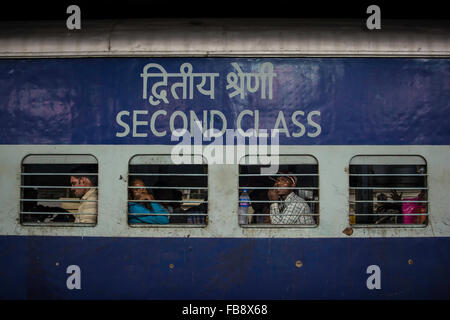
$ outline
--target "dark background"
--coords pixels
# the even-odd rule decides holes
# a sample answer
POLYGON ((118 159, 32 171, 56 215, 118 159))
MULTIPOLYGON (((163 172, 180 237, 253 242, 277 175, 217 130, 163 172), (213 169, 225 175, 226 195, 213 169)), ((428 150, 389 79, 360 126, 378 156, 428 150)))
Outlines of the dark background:
POLYGON ((199 0, 187 1, 153 0, 139 1, 135 0, 117 1, 72 0, 54 1, 45 0, 39 1, 16 1, 3 2, 0 11, 0 20, 6 21, 17 20, 66 20, 69 15, 66 12, 67 7, 73 3, 81 7, 81 19, 127 19, 168 18, 297 18, 320 19, 366 19, 370 15, 366 13, 367 7, 373 3, 381 7, 381 19, 401 19, 450 20, 450 11, 446 5, 446 1, 430 0, 417 2, 408 0, 392 1, 334 1, 312 0, 308 1, 300 0, 255 1, 237 0, 199 0))

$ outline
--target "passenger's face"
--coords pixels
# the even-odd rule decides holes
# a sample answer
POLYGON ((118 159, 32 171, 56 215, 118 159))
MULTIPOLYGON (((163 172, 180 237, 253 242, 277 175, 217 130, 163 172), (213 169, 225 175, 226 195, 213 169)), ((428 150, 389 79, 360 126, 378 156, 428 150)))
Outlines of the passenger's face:
POLYGON ((143 187, 141 188, 133 188, 132 191, 133 199, 139 199, 143 193, 146 193, 145 186, 142 180, 136 180, 132 182, 132 186, 135 187, 143 187))
POLYGON ((282 187, 283 189, 277 189, 278 194, 281 195, 285 195, 290 193, 291 191, 291 189, 286 189, 284 188, 289 188, 293 187, 293 183, 292 180, 286 177, 278 177, 274 185, 274 187, 282 187))
POLYGON ((71 186, 74 187, 88 187, 86 188, 72 188, 71 190, 75 197, 81 198, 89 189, 89 185, 87 184, 86 179, 83 179, 83 177, 79 178, 72 176, 71 175, 70 182, 71 186))

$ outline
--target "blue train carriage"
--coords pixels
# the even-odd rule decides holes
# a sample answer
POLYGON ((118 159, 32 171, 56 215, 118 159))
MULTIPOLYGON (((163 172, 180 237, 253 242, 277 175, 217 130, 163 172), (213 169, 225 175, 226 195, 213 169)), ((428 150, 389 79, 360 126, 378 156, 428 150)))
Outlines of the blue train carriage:
POLYGON ((6 299, 449 299, 449 196, 450 34, 446 25, 387 24, 382 31, 371 34, 359 22, 259 21, 203 21, 172 21, 84 22, 81 32, 68 32, 59 22, 29 25, 11 23, 0 28, 1 193, 0 238, 0 298, 6 299))

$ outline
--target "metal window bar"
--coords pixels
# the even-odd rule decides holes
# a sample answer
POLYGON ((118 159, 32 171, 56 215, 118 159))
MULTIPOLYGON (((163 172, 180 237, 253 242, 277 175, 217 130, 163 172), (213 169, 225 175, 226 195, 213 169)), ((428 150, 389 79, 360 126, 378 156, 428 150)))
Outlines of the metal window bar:
POLYGON ((398 218, 402 218, 406 216, 419 216, 426 217, 428 220, 429 215, 424 213, 416 214, 403 214, 393 214, 392 215, 386 214, 362 214, 350 215, 349 219, 350 217, 364 216, 372 216, 378 220, 371 223, 363 222, 365 223, 357 223, 353 222, 349 223, 353 226, 364 227, 370 227, 375 226, 380 227, 384 226, 385 227, 411 227, 422 226, 426 225, 426 221, 421 222, 419 221, 409 223, 405 223, 398 221, 387 223, 381 223, 382 221, 393 217, 398 218))
POLYGON ((375 222, 370 224, 366 223, 351 224, 352 227, 359 228, 366 228, 364 227, 371 228, 397 228, 422 228, 427 225, 424 223, 406 224, 398 223, 380 224, 375 222))
POLYGON ((261 174, 241 174, 238 176, 243 177, 275 177, 279 176, 281 177, 294 176, 319 176, 319 174, 318 173, 308 174, 263 174, 259 173, 261 174))
POLYGON ((23 220, 22 225, 27 226, 34 226, 47 227, 45 226, 54 227, 70 227, 90 226, 94 226, 97 224, 94 222, 71 222, 51 221, 47 222, 33 221, 24 221, 23 220))
POLYGON ((128 213, 128 215, 135 216, 206 216, 209 214, 205 213, 128 213))
MULTIPOLYGON (((91 216, 98 216, 97 212, 93 213, 79 212, 61 212, 53 211, 49 212, 45 211, 22 211, 23 209, 19 213, 20 217, 38 215, 36 216, 49 215, 48 219, 52 219, 58 216, 74 216, 74 217, 86 215, 91 216)), ((57 176, 61 177, 78 176, 98 176, 98 172, 76 172, 78 173, 70 172, 21 172, 22 177, 57 176)), ((59 190, 82 189, 98 189, 98 186, 66 186, 44 185, 20 185, 20 189, 50 190, 46 192, 51 192, 51 190, 59 190)), ((98 203, 98 200, 67 199, 53 199, 35 198, 31 199, 27 198, 20 198, 19 200, 22 205, 26 202, 46 203, 44 202, 72 203, 93 202, 98 203)), ((54 221, 50 220, 48 221, 22 221, 21 223, 28 225, 94 225, 97 223, 88 223, 69 221, 54 221)), ((51 165, 53 163, 38 163, 41 164, 51 165)), ((71 165, 71 163, 61 163, 65 165, 71 165)), ((25 165, 33 164, 35 163, 28 163, 25 165)))
MULTIPOLYGON (((248 213, 246 214, 239 214, 242 216, 271 216, 271 214, 267 213, 260 213, 262 214, 256 213, 248 213)), ((281 215, 284 217, 291 216, 319 216, 319 214, 314 214, 310 213, 312 214, 285 214, 281 215)))
POLYGON ((208 176, 208 174, 190 174, 172 173, 129 173, 129 176, 188 176, 186 177, 193 176, 208 176))
MULTIPOLYGON (((249 199, 251 200, 240 200, 237 202, 242 203, 303 203, 303 201, 289 201, 287 202, 283 200, 253 200, 249 199)), ((304 200, 304 202, 309 203, 319 203, 319 201, 317 200, 304 200)))
POLYGON ((370 189, 377 190, 428 190, 428 188, 426 187, 351 187, 348 189, 355 190, 372 190, 370 189))
POLYGON ((161 187, 157 186, 143 186, 145 187, 139 186, 129 186, 128 189, 165 189, 184 190, 208 190, 208 187, 185 187, 181 186, 169 187, 165 186, 161 187))
MULTIPOLYGON (((356 213, 355 211, 354 204, 359 203, 385 204, 383 203, 391 204, 414 203, 418 203, 427 205, 430 201, 426 200, 383 200, 374 199, 370 200, 349 200, 350 205, 354 208, 349 213, 349 218, 351 219, 357 217, 370 216, 368 217, 380 218, 379 220, 368 223, 367 222, 359 223, 354 221, 350 224, 365 227, 414 227, 426 225, 426 221, 409 223, 406 224, 398 221, 385 223, 381 222, 389 217, 401 218, 409 216, 418 216, 427 218, 431 215, 427 212, 411 213, 396 212, 386 213, 379 213, 375 211, 371 213, 356 213)), ((350 190, 380 190, 411 191, 424 191, 428 192, 428 187, 419 186, 415 187, 404 187, 392 186, 388 187, 382 186, 369 186, 365 187, 349 187, 350 190)), ((425 177, 429 175, 425 174, 350 174, 350 176, 370 177, 377 176, 414 177, 425 177)), ((356 196, 355 192, 350 195, 356 196)))
MULTIPOLYGON (((180 212, 148 213, 139 213, 127 212, 127 216, 150 216, 183 217, 201 217, 204 219, 208 219, 208 213, 202 212, 197 213, 195 212, 190 212, 186 213, 180 212)), ((196 174, 190 173, 129 173, 128 176, 149 177, 208 177, 208 173, 200 173, 196 174)), ((185 191, 186 190, 196 190, 201 192, 201 190, 208 190, 207 186, 194 187, 192 186, 127 186, 128 190, 137 189, 150 189, 173 190, 185 191)), ((152 200, 140 200, 128 199, 129 202, 142 203, 168 203, 193 204, 197 205, 205 203, 208 203, 208 200, 193 200, 189 199, 175 200, 158 199, 152 200)), ((197 223, 190 221, 179 223, 168 222, 170 224, 133 223, 129 224, 133 226, 168 226, 172 225, 189 226, 197 226, 206 225, 206 220, 197 223)))
POLYGON ((409 177, 409 176, 413 177, 424 176, 428 176, 428 174, 385 174, 382 173, 378 174, 348 174, 351 176, 357 176, 368 177, 385 176, 398 176, 409 177))
POLYGON ((385 200, 349 200, 350 203, 426 203, 430 202, 426 200, 391 200, 393 201, 385 200))
POLYGON ((22 176, 45 176, 49 175, 54 176, 98 176, 98 173, 53 173, 49 172, 47 173, 21 173, 22 176))
POLYGON ((98 200, 83 200, 79 199, 75 200, 71 200, 53 199, 20 199, 20 201, 26 202, 30 201, 28 202, 98 202, 98 200))
POLYGON ((28 212, 22 212, 21 210, 20 214, 24 214, 39 215, 47 214, 50 215, 97 215, 97 213, 79 213, 61 212, 42 212, 38 211, 28 212))
POLYGON ((169 203, 186 203, 184 202, 193 203, 208 203, 208 200, 138 200, 128 199, 128 201, 133 202, 156 202, 169 203))
POLYGON ((247 190, 264 190, 281 189, 286 189, 305 190, 317 190, 320 188, 316 187, 252 187, 248 186, 250 187, 239 187, 240 190, 246 189, 247 190))
POLYGON ((384 213, 352 213, 349 215, 362 216, 429 216, 429 214, 427 213, 403 213, 399 212, 401 213, 394 213, 388 214, 384 213))
MULTIPOLYGON (((278 227, 284 225, 294 226, 299 227, 317 226, 319 224, 316 222, 313 224, 283 224, 261 223, 250 223, 241 224, 239 225, 247 227, 262 226, 269 226, 278 227)), ((238 200, 238 203, 278 203, 286 203, 286 201, 281 200, 275 201, 277 200, 250 200, 251 201, 245 200, 238 200)), ((285 217, 296 216, 294 217, 309 216, 313 216, 318 217, 321 215, 318 213, 311 213, 309 214, 284 214, 281 216, 285 217)), ((238 216, 262 216, 269 217, 272 215, 269 213, 251 213, 243 214, 239 213, 238 216)), ((303 202, 310 203, 318 203, 321 201, 316 200, 312 200, 308 201, 306 200, 303 202)), ((290 201, 287 203, 304 203, 301 201, 290 201)), ((250 189, 248 188, 241 188, 244 189, 250 189)), ((282 189, 280 188, 273 188, 276 189, 282 189)), ((266 188, 261 188, 264 189, 266 188)))
MULTIPOLYGON (((302 174, 296 174, 239 174, 239 177, 285 177, 289 176, 310 177, 317 177, 320 175, 318 173, 302 174)), ((319 190, 319 187, 261 187, 243 186, 239 186, 238 189, 241 190, 245 189, 248 190, 269 190, 282 189, 305 190, 319 190)), ((285 201, 257 200, 250 200, 251 201, 243 200, 238 200, 238 204, 241 203, 285 203, 285 201)), ((251 227, 256 226, 273 226, 278 227, 284 224, 276 224, 254 223, 245 223, 240 226, 251 227)), ((240 216, 262 216, 269 217, 272 215, 269 213, 260 214, 256 213, 248 213, 246 214, 237 214, 240 216)), ((319 217, 321 215, 318 213, 312 213, 310 214, 288 214, 282 215, 286 217, 289 216, 315 216, 319 217)), ((298 226, 307 227, 312 225, 306 224, 287 224, 290 226, 298 226)), ((321 202, 317 200, 303 200, 307 203, 311 203, 313 204, 321 202)), ((297 200, 289 203, 302 203, 304 202, 298 201, 297 200)), ((313 225, 317 226, 317 221, 313 225)))
POLYGON ((98 187, 97 186, 83 187, 62 186, 47 186, 35 185, 37 186, 29 185, 21 185, 20 188, 26 188, 45 189, 98 189, 98 187))

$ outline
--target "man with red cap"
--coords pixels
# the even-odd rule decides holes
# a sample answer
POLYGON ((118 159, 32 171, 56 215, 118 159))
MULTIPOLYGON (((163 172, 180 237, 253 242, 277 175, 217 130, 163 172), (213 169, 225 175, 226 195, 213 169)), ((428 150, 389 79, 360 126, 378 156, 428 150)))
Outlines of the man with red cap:
POLYGON ((270 220, 272 224, 315 224, 310 208, 303 198, 299 197, 293 190, 297 183, 297 178, 290 172, 283 173, 280 171, 277 175, 274 186, 275 189, 270 189, 268 192, 268 197, 270 201, 277 201, 270 204, 270 220))

